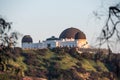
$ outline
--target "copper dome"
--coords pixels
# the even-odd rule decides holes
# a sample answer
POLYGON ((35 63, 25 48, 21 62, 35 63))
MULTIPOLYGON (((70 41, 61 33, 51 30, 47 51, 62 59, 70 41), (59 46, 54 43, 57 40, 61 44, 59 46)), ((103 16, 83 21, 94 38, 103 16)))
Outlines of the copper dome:
POLYGON ((82 32, 78 32, 77 34, 76 32, 75 39, 86 39, 86 37, 84 33, 82 32))
POLYGON ((22 43, 32 43, 33 41, 30 35, 25 35, 22 39, 22 43))
POLYGON ((66 39, 64 38, 71 39, 71 38, 75 39, 79 38, 79 39, 83 38, 87 39, 86 38, 85 34, 81 31, 79 29, 75 28, 72 27, 72 28, 65 29, 60 35, 59 38, 62 39, 66 39), (77 34, 78 33, 80 34, 77 34), (76 36, 75 37, 75 35, 76 35, 76 36))

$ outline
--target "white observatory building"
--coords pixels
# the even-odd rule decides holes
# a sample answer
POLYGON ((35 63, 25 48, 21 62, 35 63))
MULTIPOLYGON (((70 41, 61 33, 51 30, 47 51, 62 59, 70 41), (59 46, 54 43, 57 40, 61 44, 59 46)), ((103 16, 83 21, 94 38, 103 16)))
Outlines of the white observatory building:
POLYGON ((84 48, 88 48, 88 44, 86 39, 86 35, 80 30, 76 28, 71 27, 73 28, 68 28, 63 31, 60 35, 59 38, 57 38, 53 36, 51 38, 47 38, 45 41, 36 43, 33 43, 33 40, 31 36, 29 35, 25 35, 22 39, 22 48, 25 49, 39 49, 48 48, 63 47, 73 47, 84 48))

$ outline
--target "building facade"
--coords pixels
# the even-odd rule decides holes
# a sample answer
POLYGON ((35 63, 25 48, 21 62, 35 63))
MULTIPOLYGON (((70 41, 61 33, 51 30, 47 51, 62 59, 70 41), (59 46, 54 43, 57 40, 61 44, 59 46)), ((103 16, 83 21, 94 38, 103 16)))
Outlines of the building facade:
POLYGON ((25 35, 22 39, 22 48, 25 49, 39 49, 48 48, 63 47, 73 47, 84 48, 88 48, 88 45, 85 34, 83 32, 76 28, 67 28, 69 29, 65 29, 60 35, 59 38, 57 38, 53 36, 49 38, 48 38, 44 41, 43 42, 33 43, 33 40, 30 35, 25 35))

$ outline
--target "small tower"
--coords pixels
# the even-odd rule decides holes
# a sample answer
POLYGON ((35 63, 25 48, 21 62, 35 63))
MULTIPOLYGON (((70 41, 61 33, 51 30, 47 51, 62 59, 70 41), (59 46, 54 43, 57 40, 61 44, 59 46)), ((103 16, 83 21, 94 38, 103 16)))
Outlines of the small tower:
POLYGON ((29 45, 33 43, 33 41, 30 35, 25 35, 22 39, 22 48, 24 49, 31 48, 31 45, 29 45))

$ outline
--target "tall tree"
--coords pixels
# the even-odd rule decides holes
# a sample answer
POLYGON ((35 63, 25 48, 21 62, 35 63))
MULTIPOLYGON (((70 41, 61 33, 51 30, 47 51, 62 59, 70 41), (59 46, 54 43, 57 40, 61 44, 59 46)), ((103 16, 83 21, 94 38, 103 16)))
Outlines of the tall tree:
POLYGON ((14 54, 11 54, 13 50, 12 48, 14 47, 18 38, 18 32, 14 32, 14 30, 12 33, 11 28, 11 23, 6 21, 5 19, 1 18, 0 19, 0 65, 2 65, 2 71, 6 71, 7 67, 6 64, 7 66, 8 60, 12 57, 10 56, 14 54))

